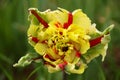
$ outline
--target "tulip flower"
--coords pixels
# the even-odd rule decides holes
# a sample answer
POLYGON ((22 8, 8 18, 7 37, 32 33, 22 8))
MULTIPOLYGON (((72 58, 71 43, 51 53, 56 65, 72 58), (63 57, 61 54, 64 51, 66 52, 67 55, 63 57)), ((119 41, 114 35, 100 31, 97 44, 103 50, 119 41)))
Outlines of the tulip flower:
POLYGON ((29 42, 33 47, 38 54, 43 57, 44 65, 49 69, 47 70, 51 73, 59 71, 64 71, 68 73, 73 73, 82 74, 87 67, 87 65, 90 61, 99 56, 102 55, 102 59, 103 61, 106 54, 106 52, 108 45, 109 40, 110 42, 110 33, 109 33, 113 27, 113 25, 110 26, 102 32, 100 31, 96 28, 96 23, 92 24, 91 21, 85 13, 83 13, 81 9, 78 9, 72 12, 70 12, 64 9, 60 8, 57 8, 59 9, 53 11, 49 10, 42 12, 35 8, 30 8, 29 11, 29 16, 30 26, 27 33, 29 42))

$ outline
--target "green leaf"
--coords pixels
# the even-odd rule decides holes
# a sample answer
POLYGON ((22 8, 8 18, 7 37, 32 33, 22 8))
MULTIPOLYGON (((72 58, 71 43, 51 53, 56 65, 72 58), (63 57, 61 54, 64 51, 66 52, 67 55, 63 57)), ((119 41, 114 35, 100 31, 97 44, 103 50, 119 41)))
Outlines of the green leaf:
POLYGON ((12 66, 17 67, 24 67, 30 64, 31 64, 32 61, 34 61, 34 59, 38 57, 38 55, 34 53, 29 53, 19 59, 18 63, 17 63, 12 66))
POLYGON ((0 64, 0 69, 4 74, 8 80, 13 80, 13 77, 11 71, 10 71, 5 68, 6 67, 0 64))
POLYGON ((84 78, 86 78, 82 80, 106 80, 105 77, 104 72, 101 66, 101 61, 100 63, 98 58, 97 58, 93 60, 92 60, 90 64, 87 65, 89 66, 86 70, 84 78))
POLYGON ((5 55, 6 54, 0 53, 0 59, 1 61, 5 61, 6 63, 11 64, 12 62, 12 60, 5 55))
POLYGON ((41 67, 42 66, 38 67, 30 73, 26 80, 29 80, 31 76, 33 76, 41 67))

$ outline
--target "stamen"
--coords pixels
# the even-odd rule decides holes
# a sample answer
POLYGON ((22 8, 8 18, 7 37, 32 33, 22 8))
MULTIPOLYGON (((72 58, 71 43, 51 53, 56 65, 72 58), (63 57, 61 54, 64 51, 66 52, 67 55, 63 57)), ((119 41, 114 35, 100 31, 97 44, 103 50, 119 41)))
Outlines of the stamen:
POLYGON ((34 10, 30 10, 31 13, 37 18, 40 23, 44 25, 45 29, 46 28, 48 27, 48 23, 40 17, 36 11, 34 10))
POLYGON ((55 53, 56 54, 58 54, 58 51, 55 47, 53 50, 55 53))
POLYGON ((55 26, 58 28, 62 27, 61 23, 57 22, 56 24, 55 22, 55 26))
POLYGON ((68 22, 64 23, 64 28, 66 29, 71 25, 73 21, 73 17, 72 13, 69 13, 68 16, 68 22))

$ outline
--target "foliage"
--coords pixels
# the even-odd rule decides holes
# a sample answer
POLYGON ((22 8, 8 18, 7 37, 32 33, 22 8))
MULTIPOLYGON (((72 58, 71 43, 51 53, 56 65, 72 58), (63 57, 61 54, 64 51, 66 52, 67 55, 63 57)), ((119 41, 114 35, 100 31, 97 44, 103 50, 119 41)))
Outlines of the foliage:
POLYGON ((72 11, 79 8, 83 10, 90 18, 93 22, 91 23, 95 23, 97 24, 97 28, 101 31, 111 24, 115 24, 115 28, 114 29, 111 33, 112 37, 107 56, 104 62, 101 62, 101 57, 94 59, 89 65, 89 67, 83 75, 76 75, 74 74, 68 75, 69 80, 116 80, 120 80, 120 68, 119 70, 120 64, 120 59, 119 61, 120 55, 120 51, 119 53, 120 47, 120 36, 119 38, 120 32, 120 15, 119 17, 120 11, 119 0, 0 0, 0 37, 1 35, 0 42, 0 79, 3 80, 27 80, 25 79, 32 80, 61 80, 62 78, 62 73, 60 72, 51 74, 47 72, 46 68, 40 65, 43 63, 39 64, 36 64, 32 63, 31 65, 24 68, 13 68, 13 64, 18 61, 19 58, 24 55, 28 52, 34 52, 34 50, 32 50, 30 45, 28 45, 26 31, 29 25, 28 23, 29 23, 27 19, 28 17, 28 8, 33 7, 39 8, 40 11, 43 11, 49 8, 52 9, 56 9, 59 5, 59 7, 64 8, 70 11, 72 11))

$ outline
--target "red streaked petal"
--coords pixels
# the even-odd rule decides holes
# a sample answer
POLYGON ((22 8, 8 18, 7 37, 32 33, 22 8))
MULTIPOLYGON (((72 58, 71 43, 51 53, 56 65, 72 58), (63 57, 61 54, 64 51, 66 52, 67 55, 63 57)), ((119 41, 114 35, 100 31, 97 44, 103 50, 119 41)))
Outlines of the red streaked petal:
POLYGON ((53 59, 50 55, 46 54, 45 57, 46 58, 47 58, 52 61, 55 61, 55 59, 53 59))
POLYGON ((73 21, 73 17, 72 13, 69 13, 68 16, 68 22, 64 23, 64 28, 66 29, 71 25, 73 21))
POLYGON ((33 42, 38 43, 38 41, 39 41, 37 37, 32 37, 32 41, 35 41, 33 42))
POLYGON ((80 58, 81 54, 81 53, 77 51, 76 53, 76 57, 80 58))
POLYGON ((44 61, 44 63, 45 65, 49 65, 53 67, 57 67, 56 66, 46 61, 44 61))
POLYGON ((44 25, 45 29, 46 28, 48 27, 48 23, 39 16, 35 10, 30 10, 31 13, 37 18, 40 23, 44 25))
POLYGON ((103 36, 101 36, 97 38, 89 41, 90 43, 90 47, 96 46, 97 44, 101 43, 101 40, 103 36))
POLYGON ((67 64, 67 62, 65 60, 64 62, 59 64, 58 66, 59 66, 61 70, 65 70, 64 69, 67 64))

